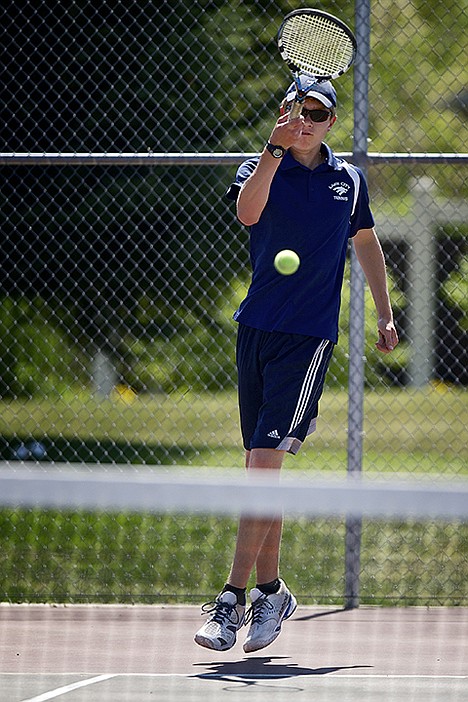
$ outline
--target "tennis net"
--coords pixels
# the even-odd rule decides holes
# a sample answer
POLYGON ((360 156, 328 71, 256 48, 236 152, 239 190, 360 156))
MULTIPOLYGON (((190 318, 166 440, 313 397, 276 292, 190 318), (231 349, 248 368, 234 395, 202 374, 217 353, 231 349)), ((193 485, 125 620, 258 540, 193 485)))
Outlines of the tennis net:
POLYGON ((153 700, 241 698, 282 699, 290 693, 323 699, 463 700, 468 690, 468 480, 449 481, 427 476, 412 480, 393 474, 346 478, 334 475, 289 472, 276 482, 260 471, 247 476, 243 471, 199 468, 66 464, 1 463, 0 467, 0 532, 2 536, 0 639, 0 700, 41 702, 58 697, 68 700, 153 700), (234 648, 223 653, 198 647, 192 637, 201 624, 200 605, 213 600, 226 581, 235 544, 238 516, 244 514, 262 518, 284 515, 281 573, 300 605, 273 645, 252 655, 243 652, 244 627, 234 648), (345 589, 354 582, 353 598, 345 589))

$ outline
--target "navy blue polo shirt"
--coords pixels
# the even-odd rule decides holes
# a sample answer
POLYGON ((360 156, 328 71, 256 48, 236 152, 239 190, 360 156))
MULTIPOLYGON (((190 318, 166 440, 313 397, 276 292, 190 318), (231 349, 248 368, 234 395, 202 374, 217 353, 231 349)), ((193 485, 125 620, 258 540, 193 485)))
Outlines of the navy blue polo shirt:
MULTIPOLYGON (((265 331, 277 331, 319 337, 337 343, 340 302, 348 239, 356 234, 358 230, 373 227, 374 221, 369 205, 368 191, 364 176, 358 168, 335 156, 327 145, 323 144, 322 151, 327 159, 313 171, 297 162, 288 151, 283 158, 273 179, 268 200, 258 223, 250 227, 250 256, 252 268, 252 279, 247 295, 233 316, 237 322, 265 331), (292 249, 299 255, 301 264, 297 272, 289 276, 280 275, 275 269, 273 262, 276 254, 283 249, 292 249)), ((236 180, 227 193, 230 199, 237 199, 241 184, 252 174, 258 162, 258 157, 244 162, 237 171, 236 180)))

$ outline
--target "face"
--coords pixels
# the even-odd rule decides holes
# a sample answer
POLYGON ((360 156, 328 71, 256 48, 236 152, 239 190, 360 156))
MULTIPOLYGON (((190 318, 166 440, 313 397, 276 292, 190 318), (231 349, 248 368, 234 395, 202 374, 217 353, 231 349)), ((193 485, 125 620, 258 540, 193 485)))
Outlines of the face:
POLYGON ((308 150, 315 147, 322 142, 336 120, 336 118, 318 99, 307 97, 304 102, 303 109, 305 108, 304 123, 301 137, 295 146, 298 150, 308 150), (317 110, 330 112, 324 122, 314 122, 306 111, 317 110))

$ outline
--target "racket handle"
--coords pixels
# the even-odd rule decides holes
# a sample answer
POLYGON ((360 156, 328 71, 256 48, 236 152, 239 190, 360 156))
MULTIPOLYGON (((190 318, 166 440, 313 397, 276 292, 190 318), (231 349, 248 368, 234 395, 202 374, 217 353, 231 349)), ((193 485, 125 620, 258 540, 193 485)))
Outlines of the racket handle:
POLYGON ((296 118, 300 116, 302 110, 303 102, 298 101, 296 98, 289 113, 289 121, 296 118))

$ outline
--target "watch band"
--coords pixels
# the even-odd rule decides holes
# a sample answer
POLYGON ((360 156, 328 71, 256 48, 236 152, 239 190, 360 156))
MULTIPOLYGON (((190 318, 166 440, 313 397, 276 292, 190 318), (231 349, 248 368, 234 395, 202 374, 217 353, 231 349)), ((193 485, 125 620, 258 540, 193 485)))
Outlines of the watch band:
POLYGON ((269 142, 266 144, 266 148, 269 152, 274 158, 278 159, 282 158, 285 154, 287 150, 283 147, 279 145, 274 145, 269 142))

